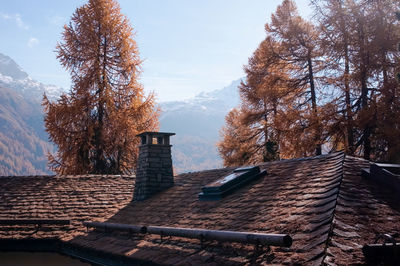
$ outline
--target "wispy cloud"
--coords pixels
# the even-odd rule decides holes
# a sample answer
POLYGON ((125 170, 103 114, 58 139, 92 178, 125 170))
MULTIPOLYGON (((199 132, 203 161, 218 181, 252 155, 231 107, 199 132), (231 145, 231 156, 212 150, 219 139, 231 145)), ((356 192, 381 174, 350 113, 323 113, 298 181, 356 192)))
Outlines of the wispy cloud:
MULTIPOLYGON (((200 77, 196 78, 192 78, 178 77, 158 76, 146 76, 142 78, 142 79, 158 81, 166 81, 175 82, 173 81, 182 82, 198 82, 203 80, 205 79, 200 77)), ((209 78, 208 81, 215 82, 220 82, 227 83, 231 81, 233 79, 227 78, 215 79, 209 78)))
POLYGON ((31 37, 28 41, 27 45, 31 48, 34 47, 34 46, 39 44, 39 40, 37 38, 31 37))
POLYGON ((66 19, 66 18, 61 16, 55 15, 47 17, 47 20, 52 24, 57 26, 62 25, 65 23, 66 19))
POLYGON ((14 22, 18 27, 22 29, 27 30, 29 29, 29 26, 25 23, 22 20, 21 15, 17 13, 18 14, 12 14, 0 13, 0 17, 4 20, 9 20, 14 22))

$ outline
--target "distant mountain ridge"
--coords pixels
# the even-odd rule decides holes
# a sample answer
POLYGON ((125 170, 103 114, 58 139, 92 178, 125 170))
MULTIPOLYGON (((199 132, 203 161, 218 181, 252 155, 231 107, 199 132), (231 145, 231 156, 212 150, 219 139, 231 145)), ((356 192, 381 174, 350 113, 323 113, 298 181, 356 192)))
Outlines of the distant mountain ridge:
POLYGON ((12 79, 19 80, 23 79, 28 78, 28 74, 22 70, 20 66, 16 64, 16 62, 9 57, 5 55, 0 53, 0 74, 6 77, 8 77, 12 79))
POLYGON ((48 136, 44 129, 43 116, 41 102, 44 92, 53 99, 61 93, 62 89, 56 86, 46 85, 34 80, 13 60, 9 57, 0 53, 0 175, 24 175, 45 174, 50 172, 47 168, 47 152, 55 150, 53 145, 48 142, 48 136))
POLYGON ((238 79, 222 89, 201 93, 193 98, 182 101, 173 101, 161 103, 161 107, 162 113, 160 117, 161 131, 170 131, 176 133, 171 142, 174 145, 172 149, 173 160, 174 166, 177 172, 197 171, 202 170, 222 167, 222 161, 218 154, 216 144, 220 138, 219 132, 225 122, 225 116, 230 110, 239 104, 239 96, 238 89, 241 79, 238 79))
MULTIPOLYGON (((52 100, 56 100, 64 90, 60 87, 41 83, 33 79, 13 60, 9 57, 0 53, 0 175, 30 175, 51 173, 47 168, 47 152, 54 151, 55 147, 48 141, 48 136, 44 129, 43 112, 41 104, 44 92, 52 100)), ((216 144, 219 139, 219 132, 224 123, 225 115, 234 107, 238 105, 239 99, 237 86, 241 83, 239 79, 223 89, 200 93, 193 98, 181 101, 172 101, 160 103, 162 111, 160 118, 161 130, 176 133, 172 140, 173 147, 172 151, 174 167, 176 173, 201 170, 221 167, 222 163, 217 151, 216 144)))
POLYGON ((5 175, 30 175, 51 173, 46 167, 47 161, 46 155, 48 151, 53 151, 53 146, 47 140, 47 136, 42 123, 43 115, 39 105, 27 101, 20 95, 16 92, 10 89, 0 86, 0 176, 5 175))
POLYGON ((18 93, 26 99, 30 101, 42 102, 43 92, 52 100, 56 99, 63 91, 63 88, 53 85, 47 85, 39 82, 33 79, 12 59, 10 57, 0 53, 0 86, 11 89, 18 93))

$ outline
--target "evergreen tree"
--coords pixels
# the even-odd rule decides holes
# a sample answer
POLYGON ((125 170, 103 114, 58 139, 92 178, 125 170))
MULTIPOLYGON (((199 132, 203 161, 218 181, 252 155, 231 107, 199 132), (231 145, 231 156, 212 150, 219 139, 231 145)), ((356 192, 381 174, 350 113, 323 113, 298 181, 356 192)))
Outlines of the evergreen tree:
POLYGON ((133 38, 132 29, 127 18, 121 14, 119 6, 115 0, 90 0, 87 4, 77 8, 71 19, 69 25, 64 26, 63 41, 56 46, 57 56, 63 66, 70 72, 73 85, 69 93, 62 95, 57 102, 50 102, 45 95, 43 103, 45 110, 45 124, 51 140, 59 147, 56 155, 49 155, 51 169, 60 174, 107 173, 111 174, 130 173, 136 164, 138 140, 135 135, 146 130, 156 130, 158 126, 158 111, 155 104, 153 95, 145 96, 142 85, 138 83, 138 76, 140 72, 140 61, 137 45, 133 38))

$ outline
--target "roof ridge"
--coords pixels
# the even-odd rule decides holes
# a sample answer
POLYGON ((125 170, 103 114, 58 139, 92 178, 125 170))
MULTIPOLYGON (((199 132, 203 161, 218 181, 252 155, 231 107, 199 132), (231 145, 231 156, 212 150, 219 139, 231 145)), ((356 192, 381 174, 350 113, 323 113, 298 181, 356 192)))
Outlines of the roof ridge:
POLYGON ((190 172, 191 171, 187 172, 180 173, 174 176, 175 177, 182 175, 189 174, 193 174, 204 173, 216 171, 229 170, 233 170, 242 166, 230 166, 228 167, 215 168, 209 169, 196 171, 190 172))
POLYGON ((322 257, 321 264, 324 263, 327 257, 328 253, 329 242, 331 239, 334 233, 335 218, 336 212, 336 208, 338 205, 338 201, 340 192, 342 187, 342 183, 344 174, 344 166, 347 155, 343 152, 340 152, 337 154, 342 156, 340 174, 340 179, 339 184, 337 188, 335 202, 334 207, 332 212, 332 216, 330 219, 330 228, 324 246, 325 244, 324 251, 322 257))
MULTIPOLYGON (((274 161, 263 162, 256 164, 250 166, 262 166, 270 164, 283 163, 285 163, 297 161, 304 161, 323 158, 329 158, 341 155, 345 154, 344 153, 343 151, 338 151, 340 152, 336 152, 319 155, 306 157, 287 159, 276 160, 274 161)), ((229 170, 233 170, 237 168, 243 167, 245 165, 240 165, 236 166, 233 166, 217 168, 203 170, 190 172, 186 172, 175 175, 178 176, 186 174, 192 174, 205 173, 215 171, 229 170)))
POLYGON ((284 163, 289 162, 304 161, 317 159, 326 158, 330 158, 338 156, 342 156, 346 154, 342 151, 340 151, 336 152, 318 155, 306 157, 296 158, 289 159, 285 159, 267 162, 260 164, 258 165, 265 165, 273 163, 284 163))

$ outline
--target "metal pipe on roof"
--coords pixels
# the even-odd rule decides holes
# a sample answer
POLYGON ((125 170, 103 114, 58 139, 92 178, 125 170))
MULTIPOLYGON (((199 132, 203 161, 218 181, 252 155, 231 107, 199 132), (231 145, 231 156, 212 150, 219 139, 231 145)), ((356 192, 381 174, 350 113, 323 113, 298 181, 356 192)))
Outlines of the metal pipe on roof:
POLYGON ((111 223, 95 222, 83 222, 83 224, 87 227, 106 230, 122 231, 132 233, 143 233, 143 234, 147 232, 147 230, 145 226, 130 225, 124 224, 111 223))
POLYGON ((164 236, 173 236, 191 238, 196 238, 202 240, 214 240, 231 242, 235 242, 257 244, 267 245, 271 246, 275 246, 290 247, 292 243, 292 239, 289 235, 285 234, 269 234, 259 233, 245 232, 231 231, 215 230, 197 229, 183 228, 173 227, 151 226, 147 226, 147 233, 152 234, 158 234, 164 236))
POLYGON ((108 230, 123 231, 131 233, 142 233, 157 234, 163 236, 172 236, 188 238, 193 238, 203 240, 216 240, 224 242, 235 242, 251 244, 257 244, 275 246, 290 247, 292 243, 292 238, 286 234, 270 234, 246 232, 215 230, 188 228, 153 226, 141 226, 124 224, 93 222, 83 222, 85 226, 99 229, 108 230))

